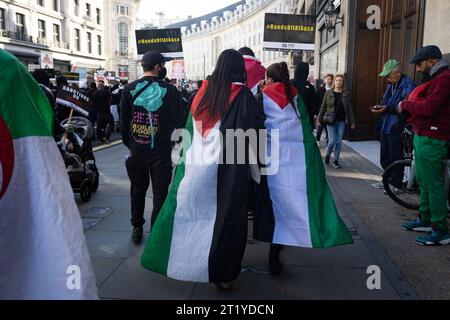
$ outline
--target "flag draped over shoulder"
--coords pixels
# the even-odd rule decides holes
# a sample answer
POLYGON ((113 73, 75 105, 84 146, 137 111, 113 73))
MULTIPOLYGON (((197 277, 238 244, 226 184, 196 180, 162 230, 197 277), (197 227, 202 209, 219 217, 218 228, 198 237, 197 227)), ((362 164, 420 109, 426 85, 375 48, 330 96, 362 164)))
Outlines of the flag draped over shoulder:
POLYGON ((258 92, 258 88, 259 82, 265 78, 266 70, 262 65, 260 60, 256 59, 257 58, 250 56, 246 55, 245 54, 244 59, 247 75, 247 84, 250 89, 255 96, 258 92))
POLYGON ((294 97, 291 104, 285 93, 284 84, 278 83, 265 87, 262 98, 266 120, 265 124, 268 131, 268 150, 271 150, 273 140, 272 134, 273 130, 279 130, 279 159, 272 157, 271 165, 280 168, 276 174, 267 176, 258 188, 257 197, 257 209, 254 235, 257 240, 278 244, 310 248, 324 248, 353 243, 352 238, 348 230, 338 215, 334 200, 326 179, 325 171, 321 155, 312 131, 307 110, 301 96, 297 92, 296 88, 292 87, 294 97))
POLYGON ((232 84, 230 102, 227 113, 220 119, 209 119, 205 114, 197 115, 196 110, 206 90, 207 83, 202 86, 193 103, 192 112, 187 122, 185 135, 183 139, 183 152, 181 162, 177 167, 173 183, 169 194, 152 230, 141 260, 143 267, 178 280, 200 282, 225 282, 235 280, 240 272, 247 239, 247 202, 250 171, 248 164, 220 164, 219 155, 227 155, 228 145, 221 140, 227 129, 240 129, 245 130, 263 125, 263 118, 257 123, 258 114, 256 101, 249 89, 240 84, 232 84))
POLYGON ((23 65, 13 56, 0 49, 0 236, 0 299, 98 299, 95 279, 83 232, 81 220, 62 158, 52 136, 53 120, 53 112, 46 97, 38 85, 31 77, 23 65))

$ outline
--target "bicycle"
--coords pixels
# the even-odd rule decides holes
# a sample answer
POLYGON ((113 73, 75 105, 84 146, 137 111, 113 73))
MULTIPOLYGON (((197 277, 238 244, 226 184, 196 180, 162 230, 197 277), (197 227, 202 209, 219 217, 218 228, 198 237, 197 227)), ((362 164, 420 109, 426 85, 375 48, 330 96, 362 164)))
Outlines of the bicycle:
MULTIPOLYGON (((401 206, 411 210, 419 210, 420 204, 420 187, 416 180, 415 162, 413 140, 414 133, 411 126, 407 126, 402 133, 402 137, 404 148, 404 160, 397 161, 387 168, 384 173, 382 182, 385 190, 391 199, 401 206), (397 170, 402 170, 404 174, 403 184, 401 189, 397 191, 390 186, 389 178, 393 172, 397 172, 397 170)), ((448 211, 450 212, 450 159, 444 160, 444 177, 446 194, 448 195, 447 206, 448 211)))

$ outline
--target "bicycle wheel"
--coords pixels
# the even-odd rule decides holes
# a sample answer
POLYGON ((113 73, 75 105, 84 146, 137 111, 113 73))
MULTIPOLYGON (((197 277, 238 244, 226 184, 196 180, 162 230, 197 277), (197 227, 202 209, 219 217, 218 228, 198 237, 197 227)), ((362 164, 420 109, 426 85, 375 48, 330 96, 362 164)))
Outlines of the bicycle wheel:
POLYGON ((412 188, 408 188, 409 180, 411 176, 412 170, 411 166, 412 164, 412 160, 405 160, 401 161, 397 161, 389 167, 388 167, 383 175, 383 184, 386 191, 390 198, 400 205, 408 209, 413 210, 418 210, 420 206, 420 191, 419 186, 415 180, 413 183, 412 188), (404 173, 404 177, 401 189, 397 192, 391 188, 389 178, 393 172, 397 172, 397 170, 402 170, 404 173))

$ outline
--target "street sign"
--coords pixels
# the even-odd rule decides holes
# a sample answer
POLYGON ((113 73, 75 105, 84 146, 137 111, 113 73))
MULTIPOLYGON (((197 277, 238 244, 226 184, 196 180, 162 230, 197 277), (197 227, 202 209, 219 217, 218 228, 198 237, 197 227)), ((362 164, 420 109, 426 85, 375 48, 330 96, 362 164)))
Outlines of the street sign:
POLYGON ((136 35, 137 47, 138 55, 142 55, 149 51, 155 50, 159 52, 166 57, 171 58, 182 58, 183 56, 182 42, 181 33, 181 29, 158 29, 140 30, 136 30, 136 35))
POLYGON ((42 69, 53 69, 54 67, 54 62, 52 53, 48 52, 41 52, 40 61, 40 65, 42 69))
POLYGON ((297 52, 306 50, 307 51, 313 51, 315 46, 316 24, 316 17, 307 15, 278 14, 266 13, 265 16, 263 49, 267 51, 288 51, 297 52))

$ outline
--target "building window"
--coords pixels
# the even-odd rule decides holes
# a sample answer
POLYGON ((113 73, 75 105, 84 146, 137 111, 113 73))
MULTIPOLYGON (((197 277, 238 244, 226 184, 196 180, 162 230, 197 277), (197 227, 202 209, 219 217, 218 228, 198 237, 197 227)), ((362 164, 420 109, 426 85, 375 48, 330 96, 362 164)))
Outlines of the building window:
POLYGON ((25 34, 25 17, 23 14, 17 13, 16 14, 16 32, 19 37, 19 39, 23 39, 25 34))
POLYGON ((118 5, 117 8, 117 14, 124 15, 128 16, 129 14, 129 8, 126 6, 118 5))
POLYGON ((60 32, 60 26, 56 24, 54 24, 53 27, 53 42, 56 43, 60 42, 61 41, 60 32))
POLYGON ((88 3, 86 3, 86 16, 90 17, 91 15, 91 5, 88 3))
POLYGON ((79 29, 75 29, 75 49, 78 51, 80 51, 80 31, 79 29))
POLYGON ((102 40, 101 36, 98 35, 97 37, 98 51, 98 55, 102 55, 102 40))
POLYGON ((1 8, 0 9, 0 28, 1 30, 5 30, 6 29, 5 16, 5 9, 1 8))
POLYGON ((75 16, 79 16, 79 0, 73 0, 73 6, 74 12, 73 12, 75 16))
POLYGON ((38 0, 37 3, 38 5, 43 7, 44 6, 45 6, 44 0, 38 0))
POLYGON ((46 30, 45 21, 43 20, 38 20, 38 38, 42 39, 46 38, 46 30))
POLYGON ((128 25, 125 23, 120 23, 118 24, 119 44, 119 54, 122 55, 127 55, 128 53, 128 25))
POLYGON ((53 10, 55 11, 59 11, 59 0, 53 0, 53 10))
POLYGON ((92 53, 92 34, 89 32, 87 32, 87 39, 88 53, 92 53))
POLYGON ((96 18, 97 24, 101 24, 101 12, 99 8, 97 8, 96 11, 96 18))

